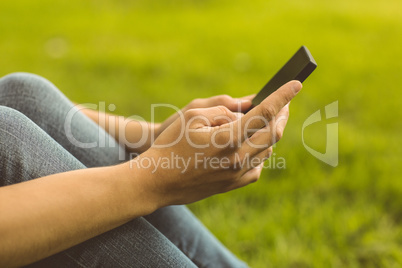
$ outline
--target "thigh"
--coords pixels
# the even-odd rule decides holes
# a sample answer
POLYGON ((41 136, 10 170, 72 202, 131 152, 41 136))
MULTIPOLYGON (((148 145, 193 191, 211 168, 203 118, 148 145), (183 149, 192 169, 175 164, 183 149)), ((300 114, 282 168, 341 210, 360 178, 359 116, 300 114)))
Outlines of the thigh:
MULTIPOLYGON (((141 217, 133 220, 128 223, 71 248, 31 265, 35 267, 157 267, 195 267, 192 261, 188 258, 169 240, 151 224, 141 217)), ((3 186, 29 180, 48 175, 73 170, 87 168, 46 133, 21 113, 8 107, 0 106, 0 185, 3 186)))

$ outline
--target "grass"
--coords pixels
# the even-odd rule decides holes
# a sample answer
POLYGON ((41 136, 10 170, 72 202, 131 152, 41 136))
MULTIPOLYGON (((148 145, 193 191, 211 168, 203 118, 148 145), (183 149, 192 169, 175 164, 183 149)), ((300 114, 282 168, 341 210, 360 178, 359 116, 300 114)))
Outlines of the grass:
MULTIPOLYGON (((402 238, 401 121, 402 116, 400 86, 402 63, 402 31, 401 2, 396 0, 317 1, 209 0, 123 1, 98 1, 2 0, 0 4, 0 76, 16 71, 25 71, 39 74, 54 82, 69 97, 78 102, 92 102, 105 101, 116 104, 118 113, 126 115, 138 114, 150 120, 150 104, 155 103, 170 103, 181 107, 194 98, 223 94, 241 96, 256 93, 297 48, 304 43, 311 50, 319 66, 312 76, 305 82, 303 92, 291 103, 291 117, 284 137, 275 149, 276 157, 286 158, 286 169, 265 170, 259 182, 242 189, 209 198, 189 206, 197 216, 235 253, 254 267, 400 267, 402 263, 402 238), (339 165, 334 168, 322 163, 307 152, 302 143, 301 134, 302 125, 309 115, 333 101, 339 101, 339 117, 331 121, 339 123, 339 165)), ((306 129, 306 143, 315 149, 325 151, 325 121, 306 129)), ((169 114, 159 113, 158 120, 166 118, 169 114)))

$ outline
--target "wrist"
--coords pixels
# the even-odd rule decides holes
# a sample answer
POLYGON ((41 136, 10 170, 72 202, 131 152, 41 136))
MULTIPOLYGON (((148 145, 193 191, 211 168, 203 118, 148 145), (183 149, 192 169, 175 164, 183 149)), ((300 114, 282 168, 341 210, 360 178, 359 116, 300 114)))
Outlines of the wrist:
POLYGON ((128 151, 132 153, 142 153, 149 149, 154 141, 158 136, 162 130, 161 127, 161 123, 142 122, 133 120, 127 124, 127 128, 125 136, 125 145, 128 151), (144 140, 142 140, 143 136, 139 136, 138 133, 147 133, 143 135, 147 138, 144 140), (140 140, 142 142, 139 144, 140 140))
POLYGON ((121 191, 124 194, 127 206, 126 207, 129 217, 134 218, 147 215, 152 213, 161 207, 163 207, 157 195, 152 186, 153 178, 152 173, 135 162, 138 157, 134 159, 117 166, 115 167, 119 169, 119 174, 116 175, 123 180, 121 191))

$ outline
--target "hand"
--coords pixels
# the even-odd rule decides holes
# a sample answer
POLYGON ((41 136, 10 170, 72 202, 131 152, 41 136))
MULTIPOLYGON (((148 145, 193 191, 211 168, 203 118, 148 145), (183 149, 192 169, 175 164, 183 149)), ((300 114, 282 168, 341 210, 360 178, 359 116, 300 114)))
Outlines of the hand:
POLYGON ((217 106, 223 106, 229 109, 230 111, 243 113, 247 111, 251 106, 251 102, 255 95, 256 94, 245 96, 237 99, 232 97, 228 95, 221 95, 215 96, 208 98, 203 98, 195 99, 187 105, 178 113, 176 113, 171 116, 161 124, 157 124, 155 130, 155 137, 157 137, 170 125, 178 118, 180 117, 180 113, 184 113, 190 109, 203 108, 207 108, 217 106))
POLYGON ((301 83, 297 81, 292 81, 283 86, 246 114, 244 116, 240 116, 224 106, 186 110, 182 116, 174 121, 155 141, 149 150, 133 160, 129 164, 138 166, 146 179, 147 187, 161 206, 191 203, 215 194, 224 192, 241 187, 258 180, 261 172, 263 162, 269 157, 272 151, 271 146, 281 138, 288 118, 288 103, 301 89, 301 83))

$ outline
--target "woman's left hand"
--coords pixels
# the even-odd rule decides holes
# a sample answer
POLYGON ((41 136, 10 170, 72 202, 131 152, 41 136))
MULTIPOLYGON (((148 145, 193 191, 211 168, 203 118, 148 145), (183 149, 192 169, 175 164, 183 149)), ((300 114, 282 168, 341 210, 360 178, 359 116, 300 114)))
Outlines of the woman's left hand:
POLYGON ((192 100, 192 101, 178 112, 171 116, 161 124, 155 124, 155 131, 154 133, 156 138, 183 113, 190 109, 202 108, 206 108, 218 106, 224 106, 233 112, 240 113, 244 113, 249 110, 252 104, 251 102, 255 95, 255 94, 251 95, 238 98, 234 98, 228 95, 219 95, 207 98, 200 98, 192 100))

